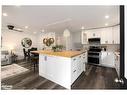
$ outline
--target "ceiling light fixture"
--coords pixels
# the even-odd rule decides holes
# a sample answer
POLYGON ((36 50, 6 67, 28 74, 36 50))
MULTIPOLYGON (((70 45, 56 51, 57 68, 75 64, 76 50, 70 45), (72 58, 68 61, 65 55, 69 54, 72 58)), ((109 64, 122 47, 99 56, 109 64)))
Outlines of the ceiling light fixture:
POLYGON ((109 15, 106 15, 105 18, 108 19, 109 17, 109 15))
POLYGON ((33 32, 35 34, 38 32, 33 32))
POLYGON ((105 23, 105 26, 108 26, 108 23, 105 23))
POLYGON ((8 16, 8 14, 7 13, 3 13, 3 16, 8 16))
POLYGON ((28 27, 29 26, 25 26, 26 30, 28 27))
POLYGON ((16 29, 20 31, 22 29, 18 28, 16 29))
POLYGON ((83 31, 85 29, 83 25, 81 28, 83 31))
POLYGON ((45 30, 43 29, 40 31, 45 32, 45 30))

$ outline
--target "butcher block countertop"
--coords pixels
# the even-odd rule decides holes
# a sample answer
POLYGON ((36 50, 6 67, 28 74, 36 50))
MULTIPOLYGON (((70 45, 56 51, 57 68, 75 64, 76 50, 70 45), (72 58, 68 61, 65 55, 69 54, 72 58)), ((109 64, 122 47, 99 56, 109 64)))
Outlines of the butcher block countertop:
POLYGON ((36 51, 31 51, 31 53, 45 54, 48 55, 59 56, 64 57, 71 58, 75 56, 79 55, 86 52, 87 51, 65 51, 59 52, 55 52, 51 50, 40 50, 36 51))

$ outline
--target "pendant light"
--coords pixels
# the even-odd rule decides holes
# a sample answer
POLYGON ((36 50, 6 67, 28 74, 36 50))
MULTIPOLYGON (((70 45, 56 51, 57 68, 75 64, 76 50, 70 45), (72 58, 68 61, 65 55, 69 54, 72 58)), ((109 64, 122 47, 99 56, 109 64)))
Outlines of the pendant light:
POLYGON ((70 35, 70 31, 67 29, 65 29, 63 33, 64 38, 65 37, 69 37, 70 35))

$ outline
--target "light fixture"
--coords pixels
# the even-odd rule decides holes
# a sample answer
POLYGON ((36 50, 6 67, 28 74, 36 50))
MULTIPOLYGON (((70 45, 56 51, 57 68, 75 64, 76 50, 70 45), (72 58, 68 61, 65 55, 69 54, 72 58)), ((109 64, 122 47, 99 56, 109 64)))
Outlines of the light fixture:
POLYGON ((40 31, 45 32, 45 30, 43 29, 40 31))
POLYGON ((81 28, 83 31, 85 29, 83 25, 81 28))
POLYGON ((67 29, 65 29, 63 35, 65 37, 69 37, 70 35, 70 31, 67 29))
POLYGON ((105 19, 108 19, 109 17, 109 15, 105 15, 105 19))
POLYGON ((22 29, 18 28, 16 29, 20 31, 22 29))
POLYGON ((105 26, 108 26, 108 23, 105 23, 105 26))
POLYGON ((16 7, 20 7, 22 5, 15 5, 16 7))
POLYGON ((25 26, 25 29, 29 28, 27 27, 29 26, 25 26))
POLYGON ((3 16, 8 16, 8 14, 7 13, 3 13, 3 16))
POLYGON ((38 32, 33 32, 35 34, 38 32))

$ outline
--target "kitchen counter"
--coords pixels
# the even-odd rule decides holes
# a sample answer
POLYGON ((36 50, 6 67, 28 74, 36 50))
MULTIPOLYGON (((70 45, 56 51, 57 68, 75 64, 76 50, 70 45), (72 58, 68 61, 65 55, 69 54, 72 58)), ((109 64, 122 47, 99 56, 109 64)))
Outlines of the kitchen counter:
POLYGON ((59 56, 64 57, 71 58, 86 52, 87 51, 66 51, 58 52, 54 52, 51 50, 40 50, 36 51, 30 51, 33 53, 44 54, 48 55, 59 56))
POLYGON ((39 75, 58 84, 68 89, 71 89, 71 86, 74 82, 80 75, 84 70, 85 72, 85 63, 87 59, 87 52, 81 51, 66 51, 58 52, 54 52, 50 50, 40 50, 36 51, 31 51, 31 53, 38 53, 39 55, 39 75))

